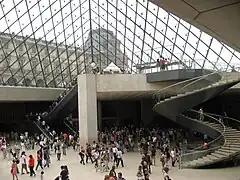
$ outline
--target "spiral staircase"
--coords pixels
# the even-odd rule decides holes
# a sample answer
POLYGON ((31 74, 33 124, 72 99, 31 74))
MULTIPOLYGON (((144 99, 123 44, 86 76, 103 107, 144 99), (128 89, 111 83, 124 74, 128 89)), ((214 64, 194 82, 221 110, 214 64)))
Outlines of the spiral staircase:
MULTIPOLYGON (((154 99, 156 100, 156 104, 154 105, 153 110, 163 116, 187 128, 191 128, 192 131, 200 132, 207 135, 213 139, 211 142, 208 142, 209 148, 204 150, 202 145, 198 147, 189 153, 182 153, 180 161, 180 168, 202 168, 224 161, 230 160, 240 154, 240 131, 233 127, 227 125, 218 119, 217 115, 212 115, 205 113, 201 113, 204 118, 200 120, 199 115, 200 117, 200 112, 195 110, 190 109, 213 98, 227 90, 231 87, 240 82, 239 76, 228 74, 221 74, 217 72, 212 72, 212 73, 202 76, 196 79, 192 79, 178 83, 160 90, 154 94, 154 99)), ((234 121, 240 124, 240 121, 236 120, 234 121)))

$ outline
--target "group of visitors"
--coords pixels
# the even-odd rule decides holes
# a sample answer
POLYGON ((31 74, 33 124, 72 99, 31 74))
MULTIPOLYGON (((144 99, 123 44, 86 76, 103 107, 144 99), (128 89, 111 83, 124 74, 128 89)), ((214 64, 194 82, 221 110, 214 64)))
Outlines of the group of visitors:
MULTIPOLYGON (((123 158, 123 154, 126 152, 139 150, 142 156, 140 163, 138 167, 136 176, 138 180, 146 180, 150 179, 150 175, 152 172, 151 166, 156 166, 156 158, 157 152, 160 152, 160 160, 164 177, 166 180, 170 179, 168 174, 170 167, 174 167, 179 158, 181 146, 182 142, 181 133, 175 129, 169 129, 165 131, 159 129, 135 128, 134 126, 130 126, 119 129, 115 127, 107 130, 103 132, 98 132, 98 140, 101 147, 96 159, 94 158, 95 163, 97 159, 100 162, 95 164, 95 168, 99 168, 98 164, 100 164, 101 173, 102 172, 109 170, 109 162, 114 163, 108 175, 106 175, 104 179, 108 180, 113 179, 122 179, 122 173, 116 173, 114 169, 118 168, 120 163, 124 168, 123 158), (110 148, 103 148, 108 146, 110 148)), ((93 152, 92 157, 96 157, 93 152)))
MULTIPOLYGON (((64 134, 60 134, 59 136, 55 135, 55 139, 53 145, 50 144, 50 140, 42 134, 36 135, 29 137, 27 132, 24 134, 20 134, 19 138, 15 137, 16 133, 11 133, 12 135, 3 134, 0 138, 0 148, 3 153, 3 157, 5 160, 12 161, 10 172, 12 176, 13 180, 18 180, 19 178, 18 174, 22 175, 27 174, 34 177, 36 176, 36 172, 40 167, 41 171, 40 174, 41 180, 43 180, 44 172, 44 168, 49 168, 51 163, 51 151, 55 151, 58 161, 60 158, 61 154, 66 155, 66 148, 64 151, 64 146, 66 138, 65 139, 64 134), (36 156, 31 154, 27 154, 28 150, 24 144, 30 138, 32 144, 30 150, 36 150, 36 156), (16 141, 12 141, 13 139, 8 137, 13 137, 16 141), (36 149, 37 146, 37 151, 36 149)), ((60 175, 55 179, 67 180, 69 179, 68 170, 66 165, 61 167, 60 175)))
MULTIPOLYGON (((7 149, 6 140, 2 137, 0 143, 5 159, 8 155, 10 151, 9 159, 13 160, 11 171, 14 179, 18 179, 18 172, 22 174, 26 173, 34 177, 39 168, 41 169, 41 176, 44 176, 43 170, 51 165, 52 152, 56 153, 56 159, 60 161, 62 155, 67 155, 67 148, 71 147, 76 151, 77 151, 80 158, 80 164, 84 165, 87 163, 92 163, 95 170, 104 173, 108 172, 103 179, 109 180, 113 179, 118 180, 124 179, 122 172, 116 172, 120 167, 124 168, 124 153, 138 151, 140 152, 142 158, 140 159, 136 174, 136 178, 139 180, 149 180, 152 172, 152 166, 155 166, 157 162, 156 157, 159 151, 160 157, 160 161, 164 177, 169 177, 168 173, 171 166, 174 167, 178 159, 182 145, 183 139, 181 134, 182 130, 178 129, 172 129, 162 130, 156 127, 151 129, 147 128, 138 128, 131 126, 119 128, 115 127, 107 129, 98 133, 98 142, 94 141, 85 145, 80 145, 79 140, 75 137, 69 134, 63 133, 58 134, 49 128, 46 129, 47 125, 40 119, 40 123, 45 130, 52 134, 52 139, 47 138, 44 134, 35 135, 29 137, 28 133, 20 134, 18 138, 12 132, 13 139, 17 139, 18 141, 7 149), (28 149, 35 149, 37 146, 36 157, 31 154, 27 155, 28 149), (23 143, 29 142, 29 148, 22 144, 23 143), (20 172, 18 169, 20 167, 20 172)), ((67 166, 62 166, 60 175, 56 179, 60 177, 64 180, 65 174, 67 174, 66 178, 69 179, 68 170, 67 166)))

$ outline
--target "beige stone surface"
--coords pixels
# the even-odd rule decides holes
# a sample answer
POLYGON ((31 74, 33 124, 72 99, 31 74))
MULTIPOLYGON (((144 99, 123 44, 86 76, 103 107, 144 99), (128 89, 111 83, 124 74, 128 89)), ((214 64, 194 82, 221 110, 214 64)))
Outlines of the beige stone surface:
MULTIPOLYGON (((88 179, 95 180, 102 180, 105 174, 106 173, 96 172, 92 164, 82 165, 79 162, 79 158, 76 152, 71 149, 68 150, 68 155, 61 160, 60 162, 56 161, 56 157, 53 153, 52 158, 52 164, 50 168, 45 168, 45 176, 44 180, 52 180, 59 174, 60 170, 60 166, 64 164, 68 165, 70 173, 71 180, 84 180, 88 179)), ((170 171, 171 178, 174 180, 190 180, 188 179, 197 180, 240 180, 240 170, 239 166, 234 168, 219 169, 203 170, 194 170, 190 169, 180 170, 177 168, 172 168, 170 171)), ((124 153, 125 168, 118 168, 116 172, 122 172, 127 180, 136 180, 136 172, 140 159, 139 153, 124 153)), ((3 159, 0 155, 0 180, 12 180, 10 173, 10 168, 11 162, 3 159)), ((153 180, 159 180, 163 179, 161 171, 160 161, 157 161, 157 166, 153 167, 153 172, 149 179, 153 180)), ((40 180, 40 170, 38 170, 36 178, 32 178, 27 175, 19 175, 19 180, 28 180, 33 179, 40 180)), ((35 152, 28 152, 28 154, 31 153, 35 154, 35 152)))

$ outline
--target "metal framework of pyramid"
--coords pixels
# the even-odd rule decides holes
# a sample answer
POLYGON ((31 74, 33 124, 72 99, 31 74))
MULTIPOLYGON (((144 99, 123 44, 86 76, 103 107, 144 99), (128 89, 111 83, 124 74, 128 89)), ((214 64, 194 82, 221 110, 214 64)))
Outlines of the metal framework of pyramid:
POLYGON ((84 73, 88 73, 88 67, 91 62, 95 62, 100 69, 104 69, 112 62, 124 72, 131 73, 139 73, 139 69, 145 69, 145 72, 154 72, 159 70, 154 65, 159 59, 163 59, 167 61, 171 64, 168 69, 190 68, 199 69, 212 69, 220 71, 230 71, 234 70, 238 71, 238 66, 240 54, 231 48, 215 39, 191 25, 150 2, 145 0, 55 0, 1 0, 0 5, 0 85, 23 86, 54 87, 63 87, 76 78, 78 74, 84 73))

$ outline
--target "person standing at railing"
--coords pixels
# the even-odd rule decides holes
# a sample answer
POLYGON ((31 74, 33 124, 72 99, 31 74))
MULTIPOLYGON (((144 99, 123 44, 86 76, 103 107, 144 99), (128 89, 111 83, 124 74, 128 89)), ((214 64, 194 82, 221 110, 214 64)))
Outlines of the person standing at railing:
POLYGON ((204 117, 203 108, 200 108, 199 111, 199 117, 200 115, 199 120, 202 121, 204 120, 204 117))
POLYGON ((203 147, 204 150, 207 150, 208 148, 208 143, 206 142, 204 142, 203 147))

